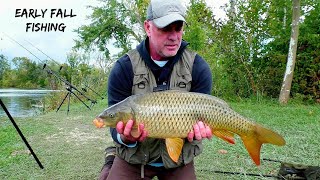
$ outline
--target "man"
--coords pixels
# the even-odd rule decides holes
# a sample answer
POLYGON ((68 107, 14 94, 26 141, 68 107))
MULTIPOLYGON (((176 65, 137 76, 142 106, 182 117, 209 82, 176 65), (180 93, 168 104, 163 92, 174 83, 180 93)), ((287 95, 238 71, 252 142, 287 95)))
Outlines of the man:
MULTIPOLYGON (((146 39, 138 45, 136 49, 130 51, 116 62, 110 74, 108 85, 108 102, 110 106, 123 100, 130 95, 172 89, 197 92, 210 94, 212 85, 212 76, 208 64, 198 55, 187 48, 188 43, 182 40, 183 31, 183 27, 185 23, 185 9, 180 2, 171 0, 151 0, 147 12, 147 19, 144 23, 144 27, 147 35, 146 39)), ((116 127, 109 130, 116 145, 116 157, 113 156, 114 148, 107 148, 106 151, 110 155, 106 157, 106 163, 101 172, 100 179, 141 179, 139 178, 151 179, 156 176, 160 179, 196 179, 193 162, 193 158, 202 152, 202 148, 201 140, 204 138, 211 138, 212 134, 211 129, 200 120, 193 127, 193 131, 189 132, 188 136, 185 141, 182 152, 177 163, 172 161, 168 155, 163 139, 158 139, 148 138, 148 132, 144 130, 144 124, 138 124, 142 134, 137 138, 133 137, 130 133, 134 123, 134 120, 129 120, 126 124, 119 122, 116 127)))

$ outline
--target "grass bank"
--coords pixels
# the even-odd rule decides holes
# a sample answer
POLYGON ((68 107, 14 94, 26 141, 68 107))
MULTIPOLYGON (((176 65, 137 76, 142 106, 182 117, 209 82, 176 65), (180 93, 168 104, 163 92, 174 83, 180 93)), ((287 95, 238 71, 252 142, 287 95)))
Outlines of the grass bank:
MULTIPOLYGON (((104 150, 107 146, 112 144, 111 140, 108 136, 106 129, 96 129, 92 124, 92 119, 106 107, 106 103, 101 101, 89 111, 82 104, 72 105, 68 116, 66 112, 66 107, 62 107, 58 113, 52 112, 35 117, 25 118, 16 118, 16 121, 43 165, 45 169, 40 169, 31 155, 26 151, 27 149, 18 135, 8 118, 0 118, 0 179, 97 179, 100 170, 104 160, 103 155, 104 150)), ((230 104, 235 110, 259 123, 276 131, 283 135, 287 142, 287 145, 283 147, 278 147, 270 145, 263 145, 261 153, 261 158, 265 158, 310 165, 320 165, 320 149, 319 145, 320 125, 320 109, 319 105, 303 105, 293 104, 286 106, 281 106, 274 102, 267 101, 261 102, 244 101, 230 104)), ((262 174, 276 174, 279 167, 279 163, 263 161, 260 167, 256 167, 251 160, 240 139, 236 137, 236 145, 230 145, 219 139, 215 138, 211 140, 204 140, 205 150, 195 161, 198 179, 257 179, 257 177, 228 175, 213 173, 214 170, 262 174), (218 153, 223 149, 227 154, 218 153)))

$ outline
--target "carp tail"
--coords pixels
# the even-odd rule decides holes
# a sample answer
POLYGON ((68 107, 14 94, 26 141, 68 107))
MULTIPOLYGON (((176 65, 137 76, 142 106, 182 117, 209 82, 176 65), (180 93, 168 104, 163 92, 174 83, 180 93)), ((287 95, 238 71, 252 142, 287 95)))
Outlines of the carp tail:
POLYGON ((254 128, 254 129, 253 133, 249 133, 251 134, 246 136, 241 136, 241 138, 249 154, 256 165, 260 165, 260 152, 262 144, 267 143, 273 144, 276 145, 281 146, 285 145, 285 141, 282 136, 277 133, 273 131, 256 124, 254 128))

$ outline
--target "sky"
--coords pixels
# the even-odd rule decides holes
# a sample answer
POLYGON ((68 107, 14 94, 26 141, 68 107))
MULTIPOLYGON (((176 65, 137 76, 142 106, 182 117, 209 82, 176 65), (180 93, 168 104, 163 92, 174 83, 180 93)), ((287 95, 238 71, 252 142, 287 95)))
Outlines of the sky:
MULTIPOLYGON (((1 0, 0 13, 0 54, 3 54, 9 60, 15 57, 27 57, 35 61, 40 61, 15 42, 14 42, 9 38, 12 38, 30 51, 41 60, 47 59, 46 54, 47 55, 55 60, 60 63, 66 63, 67 55, 74 45, 74 39, 77 39, 77 33, 73 31, 83 25, 91 23, 86 17, 92 13, 91 8, 87 8, 88 5, 95 6, 101 5, 100 1, 94 0, 1 0), (38 23, 38 27, 41 23, 49 25, 51 23, 61 27, 65 26, 65 29, 59 28, 55 31, 46 32, 40 31, 36 32, 32 32, 32 26, 38 23), (45 55, 35 48, 41 49, 46 55, 45 55)), ((224 13, 220 7, 228 0, 208 0, 209 4, 213 9, 214 13, 219 17, 223 17, 224 13)), ((187 0, 182 0, 185 4, 187 0)))

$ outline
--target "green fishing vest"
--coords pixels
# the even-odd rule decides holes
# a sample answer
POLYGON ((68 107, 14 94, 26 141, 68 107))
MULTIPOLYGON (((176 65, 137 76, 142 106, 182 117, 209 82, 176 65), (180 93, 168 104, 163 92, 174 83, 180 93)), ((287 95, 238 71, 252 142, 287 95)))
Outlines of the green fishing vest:
MULTIPOLYGON (((194 158, 202 152, 203 148, 201 141, 194 140, 191 144, 189 141, 185 139, 183 148, 181 154, 177 163, 171 160, 168 154, 166 149, 165 140, 161 139, 147 138, 144 142, 138 142, 137 146, 133 147, 127 147, 123 145, 116 143, 118 156, 123 159, 132 164, 137 164, 146 165, 150 163, 157 162, 159 158, 161 158, 165 168, 174 168, 190 163, 194 158)), ((133 69, 134 75, 132 91, 132 94, 138 94, 152 92, 153 88, 157 86, 155 78, 152 72, 148 67, 136 49, 127 52, 127 54, 131 61, 133 69)), ((178 62, 174 65, 170 78, 170 89, 175 89, 187 91, 190 91, 191 87, 192 75, 192 68, 196 53, 193 52, 187 49, 185 49, 181 57, 178 62)))

